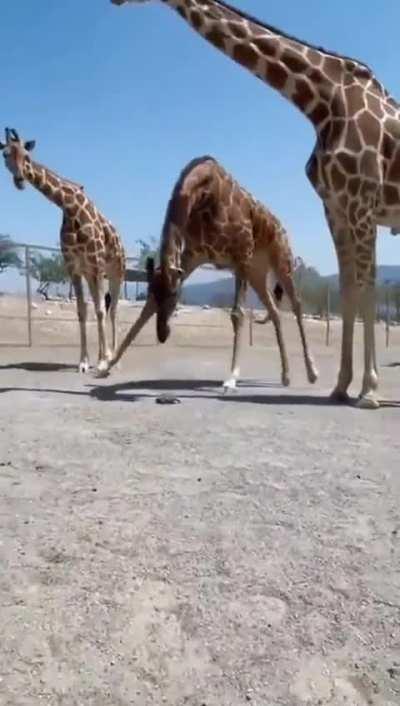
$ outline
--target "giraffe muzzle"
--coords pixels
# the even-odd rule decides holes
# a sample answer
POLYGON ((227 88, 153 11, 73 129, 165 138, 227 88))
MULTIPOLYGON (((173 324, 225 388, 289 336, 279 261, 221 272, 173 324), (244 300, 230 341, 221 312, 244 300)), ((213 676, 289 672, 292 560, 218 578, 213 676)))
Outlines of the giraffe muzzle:
POLYGON ((15 187, 19 190, 24 190, 25 186, 25 181, 23 178, 19 177, 14 177, 14 181, 15 187))

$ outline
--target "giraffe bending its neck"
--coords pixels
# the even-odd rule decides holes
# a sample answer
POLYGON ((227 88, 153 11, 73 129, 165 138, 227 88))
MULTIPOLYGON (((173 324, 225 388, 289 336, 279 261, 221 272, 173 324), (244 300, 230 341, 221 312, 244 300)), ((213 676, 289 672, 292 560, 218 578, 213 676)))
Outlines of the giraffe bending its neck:
POLYGON ((192 160, 182 171, 174 187, 165 218, 161 242, 160 267, 154 271, 154 262, 149 260, 149 295, 142 313, 122 343, 110 366, 116 363, 140 329, 154 312, 157 316, 157 334, 160 342, 165 342, 169 335, 169 320, 176 306, 182 282, 200 265, 211 262, 218 268, 233 270, 236 276, 235 299, 231 316, 234 333, 234 343, 230 378, 224 384, 225 389, 234 389, 239 373, 238 363, 242 338, 246 290, 248 281, 268 310, 275 328, 281 357, 283 385, 289 385, 288 361, 277 308, 266 286, 267 274, 271 269, 290 300, 299 327, 308 379, 313 383, 318 377, 308 350, 303 324, 300 301, 297 295, 292 277, 294 261, 286 232, 276 218, 244 189, 211 156, 192 160))
POLYGON ((56 173, 31 159, 30 152, 35 147, 35 141, 23 142, 15 130, 6 129, 6 144, 0 143, 0 148, 3 152, 6 166, 12 174, 15 185, 18 189, 24 189, 26 180, 63 211, 63 218, 60 236, 61 247, 67 271, 72 280, 77 300, 81 347, 79 368, 80 372, 86 372, 89 366, 86 331, 87 310, 84 295, 82 277, 86 279, 92 296, 97 316, 99 348, 98 363, 98 371, 101 372, 108 368, 108 361, 112 355, 107 345, 105 317, 104 276, 108 277, 110 285, 110 295, 106 305, 110 310, 110 315, 112 326, 112 345, 114 353, 117 345, 116 334, 116 314, 119 294, 125 271, 125 256, 123 247, 116 231, 84 193, 82 186, 59 176, 56 173))
MULTIPOLYGON (((336 401, 346 401, 353 374, 353 342, 355 318, 359 308, 364 318, 364 376, 358 407, 378 408, 374 321, 375 307, 376 234, 378 225, 390 227, 393 234, 400 232, 400 107, 364 63, 304 42, 254 18, 220 0, 161 0, 174 9, 198 32, 212 44, 284 96, 310 120, 316 130, 316 144, 306 167, 307 176, 322 200, 338 258, 343 316, 341 362, 338 381, 332 396, 336 401)), ((110 0, 117 5, 145 0, 110 0)))

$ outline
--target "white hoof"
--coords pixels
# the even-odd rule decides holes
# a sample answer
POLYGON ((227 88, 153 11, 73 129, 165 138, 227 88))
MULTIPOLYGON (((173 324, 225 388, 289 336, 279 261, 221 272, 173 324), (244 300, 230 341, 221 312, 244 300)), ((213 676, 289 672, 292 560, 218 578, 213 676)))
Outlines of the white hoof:
POLYGON ((98 364, 96 370, 97 377, 107 377, 109 373, 110 369, 110 363, 106 360, 100 360, 98 364))
POLYGON ((308 379, 311 384, 313 384, 318 380, 319 374, 317 369, 313 366, 308 370, 308 379))
POLYGON ((360 409, 377 409, 380 407, 380 403, 373 392, 371 392, 361 396, 356 403, 356 407, 360 409))
POLYGON ((223 390, 224 394, 228 394, 232 392, 235 392, 237 389, 236 379, 230 378, 223 383, 223 390))
POLYGON ((79 362, 78 371, 79 373, 83 373, 84 374, 88 372, 89 368, 89 362, 86 360, 79 362))

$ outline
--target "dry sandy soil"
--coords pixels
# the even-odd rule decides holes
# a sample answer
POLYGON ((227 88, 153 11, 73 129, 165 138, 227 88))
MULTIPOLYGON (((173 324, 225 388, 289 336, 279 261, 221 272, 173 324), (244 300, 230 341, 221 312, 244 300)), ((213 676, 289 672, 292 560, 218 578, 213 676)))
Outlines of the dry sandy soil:
MULTIPOLYGON (((229 367, 231 336, 228 315, 215 311, 181 312, 174 322, 173 336, 166 346, 155 345, 152 321, 124 359, 122 368, 105 381, 77 375, 77 326, 71 305, 47 304, 34 311, 34 348, 25 348, 24 301, 0 298, 0 320, 0 340, 13 345, 0 347, 0 702, 2 706, 142 706, 167 704, 171 706, 391 706, 400 705, 400 329, 394 330, 390 349, 385 348, 383 327, 377 327, 382 396, 387 402, 378 412, 330 405, 326 398, 335 380, 338 361, 339 323, 332 324, 332 346, 324 345, 324 325, 307 321, 310 341, 321 373, 316 386, 307 384, 296 331, 290 315, 284 321, 292 368, 292 388, 280 388, 278 355, 270 326, 256 327, 254 346, 243 351, 242 382, 235 396, 221 397, 220 384, 229 367), (158 406, 154 399, 166 390, 178 395, 182 404, 158 406)), ((120 316, 125 321, 133 320, 138 310, 124 305, 120 316)), ((361 363, 361 330, 357 329, 357 366, 361 363)), ((91 347, 95 353, 95 324, 90 323, 91 347)), ((359 375, 352 391, 359 392, 359 375)))

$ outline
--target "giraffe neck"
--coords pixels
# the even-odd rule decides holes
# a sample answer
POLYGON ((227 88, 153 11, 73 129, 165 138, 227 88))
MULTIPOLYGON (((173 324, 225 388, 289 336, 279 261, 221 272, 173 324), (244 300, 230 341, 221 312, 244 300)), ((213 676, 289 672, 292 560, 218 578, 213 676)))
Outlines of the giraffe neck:
POLYGON ((83 192, 83 187, 76 183, 60 176, 50 169, 31 159, 26 156, 24 168, 24 178, 47 198, 63 210, 67 210, 75 206, 75 202, 74 197, 77 192, 83 192))
POLYGON ((174 9, 187 21, 190 26, 218 49, 243 66, 265 83, 278 91, 302 112, 312 123, 317 130, 331 114, 332 109, 330 105, 337 86, 344 85, 350 74, 365 82, 377 84, 370 69, 365 65, 352 59, 328 52, 321 48, 307 44, 253 18, 220 0, 161 0, 167 5, 174 9))

